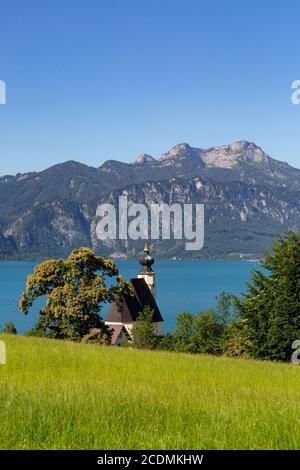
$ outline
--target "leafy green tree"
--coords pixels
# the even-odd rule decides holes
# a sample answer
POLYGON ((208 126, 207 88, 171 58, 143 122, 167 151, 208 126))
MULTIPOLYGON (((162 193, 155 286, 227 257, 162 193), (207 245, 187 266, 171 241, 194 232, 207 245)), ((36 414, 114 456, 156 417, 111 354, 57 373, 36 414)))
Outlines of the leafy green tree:
POLYGON ((39 333, 44 332, 55 338, 79 341, 94 328, 98 330, 109 338, 109 332, 100 316, 101 303, 116 301, 124 293, 132 294, 132 289, 119 274, 118 270, 114 262, 95 255, 91 248, 81 248, 73 251, 66 260, 47 260, 36 267, 33 274, 27 277, 26 291, 22 295, 20 302, 20 311, 27 314, 35 299, 42 296, 47 296, 47 302, 45 307, 41 309, 38 323, 35 329, 39 333), (108 286, 107 279, 111 279, 108 286))
POLYGON ((187 312, 181 312, 176 318, 176 324, 174 329, 172 333, 173 339, 173 350, 180 352, 193 352, 191 346, 191 339, 193 336, 195 331, 194 324, 194 317, 191 313, 187 312))
POLYGON ((4 324, 3 333, 12 334, 17 334, 17 331, 15 327, 14 323, 10 322, 7 322, 4 324))
POLYGON ((172 330, 162 337, 158 343, 157 347, 162 350, 167 351, 174 351, 175 349, 174 336, 172 330))
POLYGON ((221 337, 221 344, 222 354, 231 357, 250 357, 247 351, 249 344, 243 326, 238 309, 235 308, 235 299, 233 295, 229 293, 223 292, 217 297, 217 304, 216 311, 218 323, 224 326, 223 333, 221 337))
POLYGON ((249 358, 249 349, 250 343, 245 330, 243 322, 240 320, 233 320, 228 326, 226 333, 224 337, 223 346, 223 355, 230 357, 238 357, 249 358))
POLYGON ((232 295, 228 293, 222 292, 217 298, 217 309, 203 310, 194 315, 188 312, 183 312, 177 316, 175 329, 161 340, 161 348, 164 349, 174 350, 179 352, 200 353, 220 355, 224 352, 228 340, 231 327, 235 315, 233 310, 232 295))
POLYGON ((195 315, 185 312, 178 315, 176 321, 176 326, 173 332, 173 349, 179 352, 196 353, 213 354, 218 355, 222 354, 224 338, 227 326, 221 322, 215 311, 211 309, 207 311, 201 311, 195 315))
POLYGON ((252 282, 248 284, 248 290, 240 299, 236 297, 236 304, 242 318, 245 336, 247 340, 249 353, 255 358, 264 359, 289 361, 292 353, 291 346, 293 341, 300 338, 300 233, 289 232, 275 240, 272 253, 267 252, 261 264, 264 271, 254 270, 252 276, 252 282))
POLYGON ((157 345, 159 340, 154 331, 155 326, 153 322, 154 315, 154 311, 147 305, 139 314, 137 320, 134 324, 132 330, 133 343, 133 347, 140 349, 154 349, 157 345))
POLYGON ((221 292, 221 293, 217 298, 216 317, 216 321, 221 324, 228 325, 232 322, 236 315, 236 314, 233 309, 233 298, 232 294, 225 292, 221 292))

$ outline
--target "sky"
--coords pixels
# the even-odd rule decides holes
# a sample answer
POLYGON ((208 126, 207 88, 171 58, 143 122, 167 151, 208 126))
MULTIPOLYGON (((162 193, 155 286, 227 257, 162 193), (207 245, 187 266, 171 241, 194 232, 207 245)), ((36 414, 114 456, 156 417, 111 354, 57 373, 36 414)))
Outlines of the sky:
POLYGON ((74 160, 97 167, 109 158, 131 163, 142 152, 157 157, 178 143, 186 142, 193 146, 204 148, 244 140, 253 141, 273 157, 300 168, 300 105, 291 104, 292 82, 300 78, 299 33, 300 2, 296 0, 280 2, 265 0, 42 0, 2 0, 0 4, 0 79, 6 82, 6 105, 0 105, 0 175, 42 170, 57 163, 74 160))

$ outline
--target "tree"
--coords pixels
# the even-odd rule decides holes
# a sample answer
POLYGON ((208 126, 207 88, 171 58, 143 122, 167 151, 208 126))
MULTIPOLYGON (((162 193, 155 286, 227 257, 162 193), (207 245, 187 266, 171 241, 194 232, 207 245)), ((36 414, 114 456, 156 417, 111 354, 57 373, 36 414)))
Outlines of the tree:
POLYGON ((164 338, 161 342, 161 348, 164 349, 174 350, 180 352, 197 353, 201 353, 218 355, 222 354, 225 350, 233 323, 234 315, 232 304, 232 295, 228 293, 222 292, 217 298, 217 309, 201 310, 195 316, 188 312, 183 312, 177 316, 175 329, 164 338))
POLYGON ((161 338, 158 344, 158 348, 165 351, 175 351, 174 336, 172 331, 169 331, 161 338))
POLYGON ((218 355, 222 353, 223 338, 225 333, 226 327, 220 320, 215 311, 212 309, 205 311, 201 311, 194 315, 187 312, 184 312, 178 315, 176 319, 176 326, 173 332, 173 347, 175 351, 182 352, 195 353, 214 354, 218 355))
POLYGON ((133 347, 140 349, 154 349, 158 342, 158 337, 154 333, 154 325, 153 321, 154 315, 154 311, 147 305, 139 314, 137 320, 134 324, 132 330, 133 343, 133 347))
POLYGON ((231 323, 235 316, 235 312, 233 310, 233 298, 232 294, 225 292, 221 292, 221 294, 216 298, 217 302, 216 313, 216 320, 220 323, 226 325, 227 323, 227 325, 231 323))
POLYGON ((244 332, 248 342, 248 349, 253 358, 289 361, 292 353, 291 346, 293 341, 300 338, 300 234, 289 231, 285 235, 278 238, 273 245, 273 253, 267 252, 261 263, 264 273, 260 270, 254 270, 252 276, 252 282, 248 284, 248 291, 240 298, 236 298, 236 304, 243 322, 244 332))
POLYGON ((15 327, 14 323, 10 322, 7 322, 4 324, 3 333, 12 334, 17 334, 17 331, 15 327))
POLYGON ((114 262, 95 255, 91 248, 81 248, 73 251, 66 260, 47 260, 36 267, 33 274, 27 277, 26 291, 22 295, 20 302, 20 311, 27 314, 35 299, 42 296, 47 296, 46 306, 40 310, 40 318, 34 331, 44 332, 55 338, 79 341, 95 327, 101 333, 109 339, 108 329, 99 315, 102 303, 116 301, 123 293, 132 294, 132 289, 119 274, 118 270, 114 262), (107 279, 111 279, 107 287, 107 279))

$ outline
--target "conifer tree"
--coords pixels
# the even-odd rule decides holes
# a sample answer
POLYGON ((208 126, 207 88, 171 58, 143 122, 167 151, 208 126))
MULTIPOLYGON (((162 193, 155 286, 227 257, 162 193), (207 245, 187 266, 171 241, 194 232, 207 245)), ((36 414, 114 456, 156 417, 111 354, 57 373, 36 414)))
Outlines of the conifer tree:
POLYGON ((263 270, 254 270, 252 276, 252 282, 248 284, 248 291, 240 299, 236 299, 236 304, 240 312, 243 323, 243 329, 249 345, 249 352, 254 358, 289 361, 292 354, 291 346, 293 341, 300 338, 300 234, 289 231, 285 235, 278 238, 274 243, 272 253, 267 252, 262 263, 263 270))

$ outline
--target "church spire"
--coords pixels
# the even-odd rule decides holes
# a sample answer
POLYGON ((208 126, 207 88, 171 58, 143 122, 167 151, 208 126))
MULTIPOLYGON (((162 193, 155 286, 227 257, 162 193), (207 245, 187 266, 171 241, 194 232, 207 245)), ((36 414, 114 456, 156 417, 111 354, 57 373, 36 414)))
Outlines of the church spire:
POLYGON ((148 244, 149 243, 145 243, 144 250, 144 255, 141 257, 139 261, 142 266, 140 273, 141 274, 149 272, 153 272, 151 267, 154 263, 155 262, 154 258, 150 256, 150 250, 148 244))
POLYGON ((140 257, 139 262, 142 266, 140 271, 138 275, 138 278, 143 278, 148 286, 155 299, 156 296, 156 275, 154 271, 153 273, 152 267, 155 261, 153 257, 151 257, 148 243, 145 243, 143 256, 140 257))

